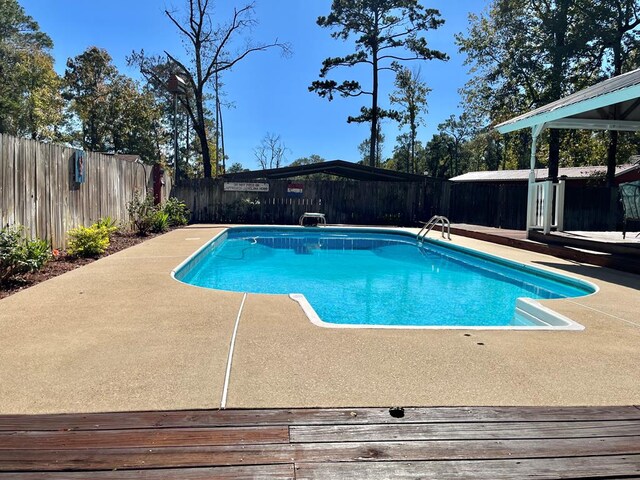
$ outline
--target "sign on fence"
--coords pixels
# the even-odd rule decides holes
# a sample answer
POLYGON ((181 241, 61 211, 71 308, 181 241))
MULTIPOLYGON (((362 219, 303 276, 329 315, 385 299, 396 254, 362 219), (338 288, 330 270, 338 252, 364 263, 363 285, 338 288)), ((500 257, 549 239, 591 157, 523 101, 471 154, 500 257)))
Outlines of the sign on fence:
POLYGON ((287 188, 287 196, 290 197, 302 197, 303 193, 303 184, 301 183, 288 183, 287 188))
POLYGON ((86 179, 86 156, 84 151, 75 149, 74 153, 75 167, 75 182, 79 184, 85 183, 86 179))
POLYGON ((269 192, 269 184, 264 182, 258 183, 232 182, 224 182, 224 191, 247 192, 269 192))

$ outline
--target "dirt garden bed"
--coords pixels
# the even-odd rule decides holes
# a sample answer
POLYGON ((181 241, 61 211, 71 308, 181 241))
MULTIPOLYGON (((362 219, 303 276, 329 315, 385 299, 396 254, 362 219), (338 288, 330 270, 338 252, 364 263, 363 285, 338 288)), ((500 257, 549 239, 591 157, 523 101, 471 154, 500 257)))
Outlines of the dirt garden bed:
POLYGON ((7 297, 24 289, 82 266, 93 262, 101 258, 133 246, 160 234, 150 234, 146 236, 140 236, 134 233, 117 233, 111 239, 110 245, 107 250, 103 255, 93 258, 80 258, 69 255, 62 249, 57 256, 53 258, 41 269, 35 272, 23 275, 17 276, 4 284, 0 284, 0 299, 7 297))

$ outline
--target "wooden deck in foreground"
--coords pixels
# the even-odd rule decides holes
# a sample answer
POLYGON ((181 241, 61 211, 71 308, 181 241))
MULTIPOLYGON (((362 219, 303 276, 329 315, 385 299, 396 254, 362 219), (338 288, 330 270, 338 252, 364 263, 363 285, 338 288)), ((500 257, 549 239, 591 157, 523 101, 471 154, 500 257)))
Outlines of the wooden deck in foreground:
POLYGON ((633 406, 546 408, 534 407, 406 408, 402 418, 395 418, 384 408, 265 410, 180 411, 100 414, 0 415, 0 478, 21 480, 46 479, 184 479, 188 480, 258 478, 305 479, 436 479, 459 478, 478 479, 545 478, 640 478, 640 408, 633 406))

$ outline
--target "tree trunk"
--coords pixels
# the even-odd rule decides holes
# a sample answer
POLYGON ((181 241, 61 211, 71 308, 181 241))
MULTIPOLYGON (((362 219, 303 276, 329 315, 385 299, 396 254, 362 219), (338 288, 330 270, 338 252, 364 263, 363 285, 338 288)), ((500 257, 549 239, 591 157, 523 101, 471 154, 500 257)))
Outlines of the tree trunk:
POLYGON ((194 122, 193 128, 198 136, 200 142, 202 157, 204 174, 204 178, 212 178, 211 160, 209 147, 207 139, 205 118, 204 117, 203 96, 201 91, 196 91, 195 95, 197 115, 197 122, 194 122))
POLYGON ((549 150, 549 165, 548 178, 553 180, 556 183, 558 179, 559 167, 560 137, 560 131, 557 129, 550 129, 549 150))
POLYGON ((377 40, 379 35, 378 28, 379 16, 376 10, 374 19, 375 27, 375 31, 373 36, 374 40, 372 47, 372 65, 373 73, 372 96, 371 126, 370 149, 370 155, 369 162, 371 167, 376 167, 377 159, 378 122, 378 45, 377 40))
MULTIPOLYGON (((557 11, 553 20, 554 46, 552 58, 553 63, 551 67, 551 86, 549 98, 547 100, 551 102, 558 100, 562 94, 562 88, 564 73, 564 65, 566 60, 566 37, 568 26, 568 16, 569 4, 574 0, 559 0, 557 11)), ((560 132, 556 129, 551 129, 550 132, 548 165, 549 167, 549 177, 552 181, 557 182, 558 176, 560 149, 560 132)))
POLYGON ((378 87, 378 76, 377 53, 374 53, 373 60, 373 79, 372 100, 371 123, 370 149, 369 158, 369 165, 376 168, 377 158, 378 121, 378 105, 377 101, 378 87))

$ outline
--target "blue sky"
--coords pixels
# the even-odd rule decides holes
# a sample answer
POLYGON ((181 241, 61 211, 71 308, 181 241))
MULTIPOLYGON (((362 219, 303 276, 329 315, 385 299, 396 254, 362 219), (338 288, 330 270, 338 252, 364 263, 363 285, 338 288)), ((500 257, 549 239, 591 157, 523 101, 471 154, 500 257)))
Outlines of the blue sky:
MULTIPOLYGON (((228 100, 235 105, 224 112, 226 150, 231 162, 239 162, 248 168, 258 168, 253 151, 267 132, 280 135, 289 150, 286 156, 287 163, 301 157, 317 154, 327 159, 360 160, 357 146, 368 136, 367 125, 346 124, 347 115, 356 115, 368 98, 325 100, 306 89, 317 78, 323 58, 353 52, 353 43, 331 39, 329 31, 314 24, 317 16, 329 14, 331 0, 256 0, 256 18, 260 22, 250 34, 254 41, 271 42, 276 39, 292 44, 292 57, 284 58, 275 50, 253 54, 245 59, 223 77, 228 100)), ((180 9, 187 1, 139 0, 18 0, 27 12, 38 21, 42 30, 53 38, 57 72, 63 74, 67 58, 76 56, 92 45, 104 48, 109 52, 120 71, 134 77, 140 77, 135 69, 127 67, 125 58, 133 49, 160 54, 165 50, 184 58, 185 54, 176 30, 163 13, 165 8, 180 9)), ((437 129, 437 125, 453 114, 459 113, 459 88, 466 82, 468 73, 454 43, 454 34, 467 31, 467 17, 470 12, 479 13, 486 7, 488 0, 423 0, 424 7, 439 9, 446 23, 437 30, 428 32, 427 38, 431 47, 444 51, 452 58, 449 62, 409 62, 408 66, 421 65, 422 76, 432 91, 428 99, 428 113, 424 115, 425 125, 419 130, 419 139, 426 143, 437 129)), ((386 138, 384 154, 389 157, 399 131, 397 124, 389 121, 382 125, 386 138)), ((246 3, 218 0, 213 21, 223 23, 234 6, 241 6, 246 3)), ((335 73, 342 78, 358 79, 365 87, 369 83, 370 73, 352 67, 335 73)), ((387 72, 381 79, 381 103, 388 104, 388 95, 393 89, 393 75, 387 72)))

